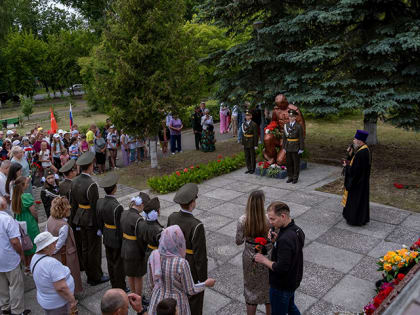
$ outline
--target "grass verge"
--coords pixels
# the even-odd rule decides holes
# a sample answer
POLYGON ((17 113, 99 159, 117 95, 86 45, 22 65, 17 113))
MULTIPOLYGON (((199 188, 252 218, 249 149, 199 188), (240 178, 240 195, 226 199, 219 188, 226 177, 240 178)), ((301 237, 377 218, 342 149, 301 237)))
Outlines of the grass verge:
MULTIPOLYGON (((420 189, 398 189, 393 186, 394 182, 405 184, 420 184, 420 167, 417 160, 420 155, 420 133, 411 132, 396 128, 390 125, 378 122, 378 136, 379 144, 371 147, 373 160, 372 165, 372 172, 370 182, 370 197, 371 201, 417 212, 420 212, 420 189)), ((363 120, 361 115, 355 115, 336 121, 328 121, 311 119, 307 119, 307 128, 306 147, 310 153, 309 161, 337 166, 341 166, 341 160, 345 155, 345 150, 352 140, 356 129, 363 129, 363 120)), ((343 180, 342 178, 317 189, 321 191, 337 194, 342 194, 343 180)))

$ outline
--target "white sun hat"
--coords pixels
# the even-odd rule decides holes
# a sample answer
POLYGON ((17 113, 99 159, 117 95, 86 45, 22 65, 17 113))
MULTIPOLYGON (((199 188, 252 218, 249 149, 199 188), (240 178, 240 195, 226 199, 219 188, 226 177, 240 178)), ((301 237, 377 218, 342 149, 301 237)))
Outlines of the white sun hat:
POLYGON ((36 246, 37 247, 36 252, 37 253, 51 244, 58 240, 58 237, 54 237, 50 232, 42 232, 35 237, 34 242, 36 246))

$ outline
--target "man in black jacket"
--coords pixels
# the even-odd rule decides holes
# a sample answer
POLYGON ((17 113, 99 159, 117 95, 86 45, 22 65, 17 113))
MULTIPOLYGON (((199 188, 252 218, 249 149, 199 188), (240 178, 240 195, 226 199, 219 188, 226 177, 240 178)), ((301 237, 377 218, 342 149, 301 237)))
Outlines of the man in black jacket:
POLYGON ((201 135, 202 133, 201 117, 203 116, 201 111, 200 107, 196 107, 195 110, 194 114, 191 116, 192 126, 195 137, 195 142, 196 150, 200 150, 201 135))
POLYGON ((269 234, 269 237, 273 243, 273 247, 271 260, 260 254, 256 254, 255 261, 269 267, 270 297, 271 307, 273 315, 301 315, 294 302, 294 292, 299 286, 302 279, 303 271, 303 254, 302 250, 304 246, 305 236, 301 228, 295 225, 294 221, 290 216, 290 209, 284 202, 273 202, 268 209, 268 215, 269 221, 272 227, 279 230, 277 234, 272 229, 269 234))

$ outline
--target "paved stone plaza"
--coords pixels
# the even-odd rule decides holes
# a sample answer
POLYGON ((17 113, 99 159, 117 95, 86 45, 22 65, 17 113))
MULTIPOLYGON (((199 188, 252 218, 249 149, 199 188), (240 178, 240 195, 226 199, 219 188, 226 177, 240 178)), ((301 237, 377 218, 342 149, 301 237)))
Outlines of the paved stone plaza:
MULTIPOLYGON (((199 197, 194 215, 203 221, 207 235, 207 245, 209 260, 209 276, 217 280, 215 288, 205 290, 205 299, 204 314, 247 314, 243 297, 242 266, 242 246, 237 246, 234 241, 237 219, 243 214, 249 192, 256 189, 262 189, 266 195, 266 205, 275 200, 285 201, 290 206, 292 216, 306 234, 306 242, 304 250, 304 274, 302 283, 296 294, 297 304, 303 314, 332 314, 339 311, 359 312, 375 294, 374 282, 380 278, 380 273, 376 271, 376 259, 387 251, 401 248, 403 244, 410 245, 420 236, 420 214, 371 203, 371 221, 366 227, 349 227, 343 220, 339 196, 313 191, 318 187, 334 180, 340 175, 341 169, 323 165, 309 164, 308 169, 302 171, 298 185, 286 184, 284 180, 280 180, 244 174, 244 169, 207 181, 200 185, 199 197)), ((85 285, 85 291, 79 298, 79 314, 100 314, 100 300, 104 292, 109 288, 109 284, 104 284, 94 287, 85 285)), ((32 278, 25 277, 25 295, 26 307, 32 309, 33 314, 42 314, 42 310, 36 301, 36 293, 32 278)), ((175 193, 159 196, 161 203, 161 223, 166 224, 168 215, 179 208, 172 200, 175 193)), ((121 187, 118 195, 120 202, 126 206, 136 191, 128 187, 121 187)), ((103 270, 106 271, 106 262, 103 257, 103 270)), ((260 305, 259 312, 265 309, 260 305)))

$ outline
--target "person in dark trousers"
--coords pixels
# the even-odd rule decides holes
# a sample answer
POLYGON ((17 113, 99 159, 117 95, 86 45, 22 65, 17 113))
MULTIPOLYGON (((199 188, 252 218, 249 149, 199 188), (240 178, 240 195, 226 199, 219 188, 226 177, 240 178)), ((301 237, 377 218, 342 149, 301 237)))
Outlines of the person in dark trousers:
POLYGON ((273 245, 271 260, 259 253, 255 255, 255 262, 260 263, 269 268, 270 298, 272 315, 301 315, 294 301, 295 292, 301 282, 303 274, 303 250, 305 239, 305 235, 301 228, 296 225, 294 221, 290 216, 290 210, 287 204, 277 201, 270 204, 267 211, 270 224, 272 228, 269 233, 269 237, 273 245), (279 229, 277 233, 272 230, 279 229))
MULTIPOLYGON (((178 203, 181 207, 181 211, 172 213, 169 217, 167 226, 178 225, 181 229, 184 235, 186 243, 186 259, 189 263, 194 283, 201 282, 205 282, 207 279, 208 263, 205 231, 203 223, 194 216, 192 212, 196 206, 196 200, 198 196, 198 186, 193 183, 188 183, 181 187, 177 192, 174 198, 174 202, 178 203)), ((188 297, 191 314, 198 315, 203 314, 204 292, 202 292, 188 297)))
POLYGON ((256 154, 255 149, 258 145, 258 128, 256 124, 252 120, 252 115, 250 111, 245 112, 245 121, 241 126, 243 134, 242 141, 242 145, 244 146, 244 150, 247 168, 247 170, 245 173, 253 174, 255 172, 256 164, 256 154))
MULTIPOLYGON (((64 175, 64 179, 59 185, 59 196, 65 196, 71 204, 71 192, 72 180, 77 176, 76 161, 77 160, 71 159, 62 166, 58 171, 64 175)), ((81 232, 81 227, 73 224, 74 212, 72 211, 69 219, 69 223, 73 230, 79 261, 80 270, 83 271, 85 270, 83 265, 82 254, 82 240, 80 230, 81 232)))
POLYGON ((96 205, 98 225, 103 235, 103 241, 105 248, 108 269, 111 285, 112 287, 127 290, 125 281, 125 277, 123 259, 121 258, 122 236, 120 221, 121 215, 124 209, 122 205, 116 199, 115 194, 117 190, 118 177, 113 171, 100 183, 100 187, 104 189, 106 196, 103 198, 99 198, 96 205))
POLYGON ((102 256, 101 245, 102 234, 98 226, 97 219, 96 206, 99 196, 98 187, 96 183, 92 178, 94 158, 95 154, 89 151, 83 154, 77 159, 76 164, 80 167, 81 173, 73 180, 71 188, 71 198, 72 212, 74 213, 73 224, 81 227, 82 251, 82 255, 81 259, 86 272, 88 284, 94 286, 109 281, 109 277, 103 274, 101 266, 101 260, 102 256))
POLYGON ((196 150, 200 150, 201 136, 202 131, 201 118, 203 116, 201 111, 200 107, 196 106, 194 114, 191 117, 193 131, 195 136, 195 142, 196 150))
POLYGON ((283 147, 286 152, 287 173, 288 177, 286 182, 295 184, 298 182, 300 167, 300 156, 304 150, 304 134, 302 126, 296 121, 296 117, 298 114, 295 110, 291 109, 288 111, 289 117, 289 122, 284 125, 283 140, 283 147))
POLYGON ((343 216, 349 225, 362 226, 369 222, 370 218, 369 199, 369 183, 371 168, 371 163, 372 159, 370 151, 366 144, 366 140, 368 136, 368 132, 361 130, 357 130, 353 142, 352 151, 350 155, 352 156, 351 160, 344 160, 343 162, 345 179, 344 183, 345 189, 342 200, 343 210, 343 216))

